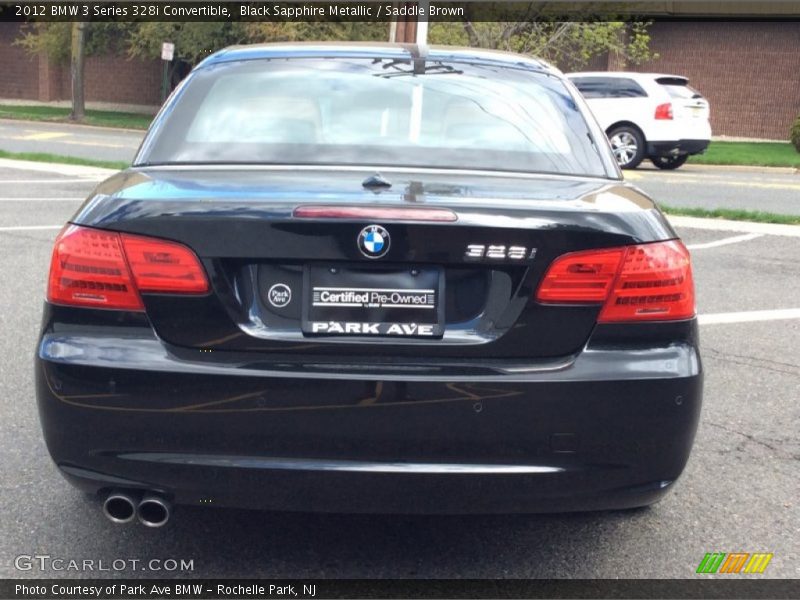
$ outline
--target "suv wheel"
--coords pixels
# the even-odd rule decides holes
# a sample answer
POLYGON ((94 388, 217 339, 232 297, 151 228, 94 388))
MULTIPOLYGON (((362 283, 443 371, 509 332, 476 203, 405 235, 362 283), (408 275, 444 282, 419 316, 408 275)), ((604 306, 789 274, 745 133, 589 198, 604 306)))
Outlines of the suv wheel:
POLYGON ((651 157, 651 160, 654 165, 660 169, 671 170, 676 169, 685 164, 688 159, 688 153, 683 155, 675 156, 659 156, 651 157))
POLYGON ((613 152, 619 166, 623 169, 632 169, 638 166, 644 158, 645 146, 645 141, 639 130, 633 127, 622 125, 614 128, 608 132, 608 137, 610 141, 613 152))

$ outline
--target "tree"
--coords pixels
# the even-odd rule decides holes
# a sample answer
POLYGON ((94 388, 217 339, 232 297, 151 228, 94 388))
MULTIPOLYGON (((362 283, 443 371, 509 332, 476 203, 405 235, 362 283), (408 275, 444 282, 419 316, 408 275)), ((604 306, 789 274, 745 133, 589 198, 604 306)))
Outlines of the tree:
POLYGON ((47 23, 40 22, 27 25, 23 28, 21 37, 14 42, 33 54, 45 53, 49 60, 55 63, 63 63, 70 59, 71 37, 71 24, 66 22, 47 23))
POLYGON ((237 22, 148 22, 136 24, 130 28, 126 41, 128 53, 131 57, 150 58, 160 58, 162 42, 170 42, 175 44, 175 57, 194 65, 210 54, 226 46, 249 42, 246 24, 237 22))
POLYGON ((248 38, 250 42, 313 41, 387 41, 389 34, 389 23, 341 22, 294 22, 282 23, 254 22, 247 25, 248 38))
POLYGON ((497 49, 533 55, 553 63, 567 71, 584 67, 592 57, 607 52, 611 52, 621 57, 623 61, 636 64, 658 57, 649 50, 650 39, 647 29, 649 23, 600 21, 587 22, 575 21, 555 21, 531 15, 527 21, 491 22, 473 22, 468 20, 458 23, 432 23, 429 32, 430 42, 452 45, 465 45, 493 49, 497 49))
POLYGON ((70 119, 78 121, 82 120, 85 116, 84 75, 85 53, 85 43, 87 23, 83 22, 74 22, 71 28, 71 75, 72 109, 70 119))
MULTIPOLYGON (((72 24, 68 22, 39 22, 28 24, 23 28, 21 37, 14 42, 33 54, 45 53, 50 61, 57 64, 64 64, 71 59, 72 24)), ((134 25, 130 23, 100 22, 84 23, 85 45, 85 55, 89 56, 106 52, 119 51, 127 36, 127 32, 134 25)))
POLYGON ((118 42, 122 38, 129 24, 118 23, 58 22, 40 22, 29 25, 24 29, 21 37, 14 42, 33 54, 46 54, 48 60, 56 64, 71 61, 71 84, 72 110, 70 116, 72 120, 82 120, 85 115, 85 99, 84 66, 86 56, 94 54, 116 50, 118 42))
POLYGON ((800 115, 797 116, 790 131, 790 140, 793 145, 798 152, 800 152, 800 115))
POLYGON ((194 65, 210 54, 232 44, 317 40, 384 41, 388 38, 388 25, 381 23, 327 22, 249 22, 243 23, 153 22, 138 24, 131 28, 127 40, 129 54, 134 57, 155 58, 160 56, 161 44, 166 41, 174 43, 176 57, 194 65))

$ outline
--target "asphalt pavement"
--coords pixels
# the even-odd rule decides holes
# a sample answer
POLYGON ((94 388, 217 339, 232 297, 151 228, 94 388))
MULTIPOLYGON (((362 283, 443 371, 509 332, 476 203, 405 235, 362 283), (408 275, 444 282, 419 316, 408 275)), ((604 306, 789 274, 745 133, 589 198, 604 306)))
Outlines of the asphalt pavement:
MULTIPOLYGON (((732 168, 698 165, 686 165, 674 171, 660 171, 647 160, 637 169, 625 172, 626 179, 641 188, 659 202, 678 207, 722 208, 756 210, 781 214, 800 215, 800 170, 786 168, 773 169, 763 168, 732 168)), ((0 119, 0 149, 12 152, 45 152, 91 159, 129 161, 134 157, 145 132, 55 123, 41 123, 0 119)))
POLYGON ((11 152, 39 152, 97 160, 116 161, 132 161, 144 135, 143 131, 99 127, 50 122, 40 122, 0 119, 0 150, 11 152))
POLYGON ((624 170, 625 179, 643 190, 658 202, 675 207, 690 207, 710 209, 729 209, 759 211, 790 215, 800 215, 800 170, 788 168, 768 168, 688 164, 674 171, 665 171, 654 168, 648 160, 635 170, 624 170))
POLYGON ((704 408, 694 450, 684 475, 663 502, 643 510, 555 515, 429 517, 285 514, 180 506, 167 527, 155 531, 137 525, 115 526, 101 515, 99 504, 71 488, 51 464, 40 432, 34 396, 32 364, 51 249, 58 229, 103 175, 101 171, 37 165, 26 166, 0 161, 0 272, 5 276, 0 292, 0 450, 4 459, 0 475, 0 577, 174 576, 324 578, 372 577, 477 578, 692 578, 705 552, 769 552, 775 555, 764 574, 746 577, 800 577, 800 357, 800 237, 780 228, 751 232, 746 224, 732 224, 742 230, 726 231, 717 221, 674 220, 685 242, 693 249, 706 379, 704 408), (19 570, 17 556, 38 554, 67 560, 128 561, 123 572, 19 570), (152 558, 193 561, 193 572, 141 571, 152 558))

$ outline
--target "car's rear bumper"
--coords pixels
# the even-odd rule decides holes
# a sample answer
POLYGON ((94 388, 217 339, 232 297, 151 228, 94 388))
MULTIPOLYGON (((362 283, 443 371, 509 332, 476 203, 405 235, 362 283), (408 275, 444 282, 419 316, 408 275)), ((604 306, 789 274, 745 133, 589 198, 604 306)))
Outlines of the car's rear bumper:
POLYGON ((36 364, 38 402, 47 446, 60 469, 73 483, 94 494, 116 487, 158 490, 176 503, 273 509, 372 512, 528 512, 622 508, 648 504, 660 498, 685 467, 693 440, 701 406, 702 371, 694 343, 592 347, 569 359, 525 365, 490 366, 466 371, 463 366, 427 363, 386 365, 255 362, 233 356, 192 358, 167 348, 153 336, 100 332, 92 334, 45 333, 40 342, 36 364))
POLYGON ((682 140, 648 142, 647 149, 648 156, 665 156, 692 155, 704 152, 708 147, 710 143, 710 139, 680 139, 682 140))

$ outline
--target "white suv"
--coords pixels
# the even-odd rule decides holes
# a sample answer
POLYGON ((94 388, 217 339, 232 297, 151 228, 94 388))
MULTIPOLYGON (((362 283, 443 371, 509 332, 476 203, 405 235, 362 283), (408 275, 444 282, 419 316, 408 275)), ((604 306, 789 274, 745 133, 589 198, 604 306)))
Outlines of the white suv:
POLYGON ((580 72, 567 75, 586 99, 600 125, 606 132, 617 160, 621 168, 633 169, 646 157, 661 169, 676 169, 685 163, 688 156, 704 152, 710 143, 709 104, 698 91, 688 85, 688 79, 681 76, 647 73, 623 72, 580 72))

